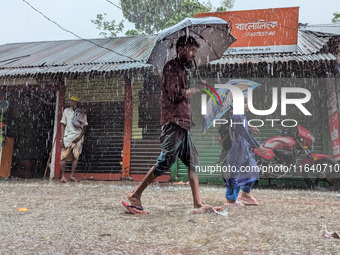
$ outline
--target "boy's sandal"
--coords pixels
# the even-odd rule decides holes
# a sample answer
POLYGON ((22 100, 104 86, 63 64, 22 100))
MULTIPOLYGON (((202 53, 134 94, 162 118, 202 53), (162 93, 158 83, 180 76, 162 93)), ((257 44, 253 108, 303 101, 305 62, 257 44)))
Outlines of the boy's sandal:
POLYGON ((124 201, 122 201, 123 206, 127 209, 129 213, 134 214, 149 214, 149 212, 145 211, 143 207, 141 206, 134 205, 130 205, 124 201))

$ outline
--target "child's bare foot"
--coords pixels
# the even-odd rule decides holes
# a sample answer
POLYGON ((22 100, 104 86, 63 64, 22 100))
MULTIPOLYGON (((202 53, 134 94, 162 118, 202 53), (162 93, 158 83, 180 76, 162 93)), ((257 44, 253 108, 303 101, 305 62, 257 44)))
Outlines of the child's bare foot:
POLYGON ((248 198, 252 197, 249 193, 242 191, 244 192, 242 192, 240 197, 244 198, 248 198))
POLYGON ((229 206, 241 207, 245 205, 241 202, 237 200, 236 201, 228 200, 226 200, 228 201, 224 203, 224 205, 229 206))
POLYGON ((257 205, 259 204, 257 200, 252 196, 248 193, 244 192, 242 192, 241 196, 238 198, 241 200, 249 203, 253 205, 257 205))

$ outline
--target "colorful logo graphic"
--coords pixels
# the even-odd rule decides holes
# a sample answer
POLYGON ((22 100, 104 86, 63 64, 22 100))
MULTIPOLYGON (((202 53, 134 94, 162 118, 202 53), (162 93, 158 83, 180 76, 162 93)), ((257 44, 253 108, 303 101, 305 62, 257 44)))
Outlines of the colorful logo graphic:
MULTIPOLYGON (((202 84, 208 88, 213 91, 213 92, 217 97, 219 100, 221 107, 222 105, 222 101, 219 95, 215 89, 211 86, 204 83, 199 83, 202 84)), ((208 90, 201 88, 200 89, 205 92, 211 97, 214 102, 215 105, 217 105, 217 103, 214 97, 208 90)))

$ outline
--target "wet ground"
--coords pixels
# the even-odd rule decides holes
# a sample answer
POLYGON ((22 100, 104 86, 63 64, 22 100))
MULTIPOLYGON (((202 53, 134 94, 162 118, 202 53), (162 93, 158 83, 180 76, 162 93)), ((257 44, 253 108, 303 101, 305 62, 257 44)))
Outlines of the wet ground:
MULTIPOLYGON (((143 201, 150 214, 141 216, 127 214, 121 203, 127 193, 138 184, 133 182, 86 182, 61 184, 56 181, 31 180, 29 181, 0 181, 0 254, 340 254, 340 239, 325 239, 319 232, 323 224, 327 225, 327 229, 340 231, 340 194, 333 192, 319 192, 304 190, 284 190, 254 189, 253 194, 260 201, 260 206, 249 206, 241 208, 227 208, 228 216, 212 215, 193 215, 189 213, 192 204, 190 187, 188 185, 178 186, 167 184, 155 184, 146 189, 143 201), (19 212, 17 208, 29 208, 26 212, 19 212)), ((201 186, 201 192, 206 203, 220 205, 224 204, 224 186, 201 186)))

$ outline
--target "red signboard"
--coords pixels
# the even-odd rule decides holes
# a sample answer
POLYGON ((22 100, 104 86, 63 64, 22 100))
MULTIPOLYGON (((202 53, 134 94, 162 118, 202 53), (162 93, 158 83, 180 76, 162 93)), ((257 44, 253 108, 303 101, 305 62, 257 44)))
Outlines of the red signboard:
POLYGON ((218 17, 225 20, 230 23, 232 28, 231 32, 237 40, 228 49, 229 53, 234 54, 247 54, 260 53, 283 52, 293 52, 297 50, 298 21, 299 7, 289 7, 291 8, 260 9, 256 10, 240 11, 217 12, 201 13, 196 13, 194 17, 206 17, 211 16, 218 17))

